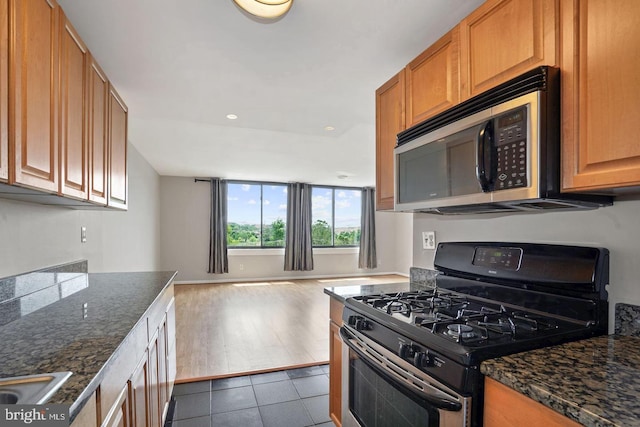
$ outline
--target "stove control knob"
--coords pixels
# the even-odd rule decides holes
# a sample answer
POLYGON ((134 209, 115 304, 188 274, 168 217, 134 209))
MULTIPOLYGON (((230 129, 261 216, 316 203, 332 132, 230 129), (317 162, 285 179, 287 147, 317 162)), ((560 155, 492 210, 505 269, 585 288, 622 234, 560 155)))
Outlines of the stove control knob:
POLYGON ((402 343, 400 343, 399 346, 398 355, 402 358, 409 358, 413 357, 414 353, 412 346, 408 344, 402 343))
POLYGON ((353 326, 355 326, 359 318, 360 319, 362 318, 359 316, 352 315, 350 316, 349 316, 347 321, 348 325, 353 326))
POLYGON ((355 329, 359 331, 367 330, 371 330, 370 324, 367 320, 363 318, 358 316, 354 324, 355 329))
POLYGON ((432 356, 430 355, 428 351, 423 351, 425 352, 416 352, 413 359, 414 366, 418 368, 423 368, 428 366, 432 366, 433 364, 432 356))

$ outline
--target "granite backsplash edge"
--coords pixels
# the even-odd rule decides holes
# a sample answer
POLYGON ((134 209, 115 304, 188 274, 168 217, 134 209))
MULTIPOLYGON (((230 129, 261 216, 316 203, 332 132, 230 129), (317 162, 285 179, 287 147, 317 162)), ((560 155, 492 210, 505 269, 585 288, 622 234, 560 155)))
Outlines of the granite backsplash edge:
POLYGON ((420 285, 431 287, 435 287, 435 279, 438 274, 438 272, 434 270, 416 267, 410 267, 410 283, 420 285))
POLYGON ((62 297, 87 286, 88 260, 79 260, 63 264, 44 268, 0 279, 0 326, 5 325, 25 315, 62 297))
POLYGON ((614 332, 618 335, 625 335, 629 336, 640 337, 640 306, 623 303, 617 303, 615 306, 615 327, 614 332))

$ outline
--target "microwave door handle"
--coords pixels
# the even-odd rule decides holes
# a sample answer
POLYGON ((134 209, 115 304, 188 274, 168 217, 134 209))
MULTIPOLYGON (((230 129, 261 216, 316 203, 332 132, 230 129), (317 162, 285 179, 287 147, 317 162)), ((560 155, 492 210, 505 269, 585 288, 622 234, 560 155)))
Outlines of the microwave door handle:
POLYGON ((494 180, 493 173, 493 160, 494 156, 492 155, 494 142, 493 141, 493 129, 492 120, 488 120, 482 127, 479 132, 477 139, 477 160, 476 175, 483 192, 487 192, 491 191, 491 187, 494 180))

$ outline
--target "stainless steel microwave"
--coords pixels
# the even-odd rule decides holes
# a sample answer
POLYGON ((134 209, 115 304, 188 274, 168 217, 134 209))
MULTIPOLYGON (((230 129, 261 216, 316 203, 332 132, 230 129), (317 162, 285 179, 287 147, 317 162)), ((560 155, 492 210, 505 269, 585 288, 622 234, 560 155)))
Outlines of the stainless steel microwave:
POLYGON ((398 134, 398 143, 394 151, 395 211, 419 211, 443 214, 452 214, 580 208, 593 208, 612 204, 611 197, 560 192, 560 117, 559 71, 551 67, 540 67, 461 104, 398 134))

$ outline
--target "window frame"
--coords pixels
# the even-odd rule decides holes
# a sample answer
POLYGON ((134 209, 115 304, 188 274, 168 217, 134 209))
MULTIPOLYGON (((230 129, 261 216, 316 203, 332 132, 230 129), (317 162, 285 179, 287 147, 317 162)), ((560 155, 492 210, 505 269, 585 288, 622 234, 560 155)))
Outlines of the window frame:
MULTIPOLYGON (((227 244, 228 250, 281 250, 285 249, 286 243, 286 237, 285 238, 285 244, 281 246, 263 246, 264 225, 263 186, 281 186, 288 187, 287 183, 268 181, 238 180, 226 180, 227 184, 252 185, 260 185, 260 246, 234 246, 227 244)), ((335 199, 336 189, 348 191, 362 191, 362 187, 351 187, 330 185, 312 184, 312 198, 313 196, 313 188, 330 189, 332 193, 331 224, 332 236, 331 235, 332 245, 312 245, 312 249, 328 249, 359 248, 359 244, 349 245, 335 245, 336 236, 335 229, 335 199)), ((285 221, 285 236, 286 236, 287 218, 285 213, 284 223, 285 221)), ((229 213, 227 208, 227 225, 229 222, 229 213)), ((313 206, 312 208, 312 222, 313 220, 313 206)), ((288 196, 287 198, 287 210, 288 208, 288 196)))

